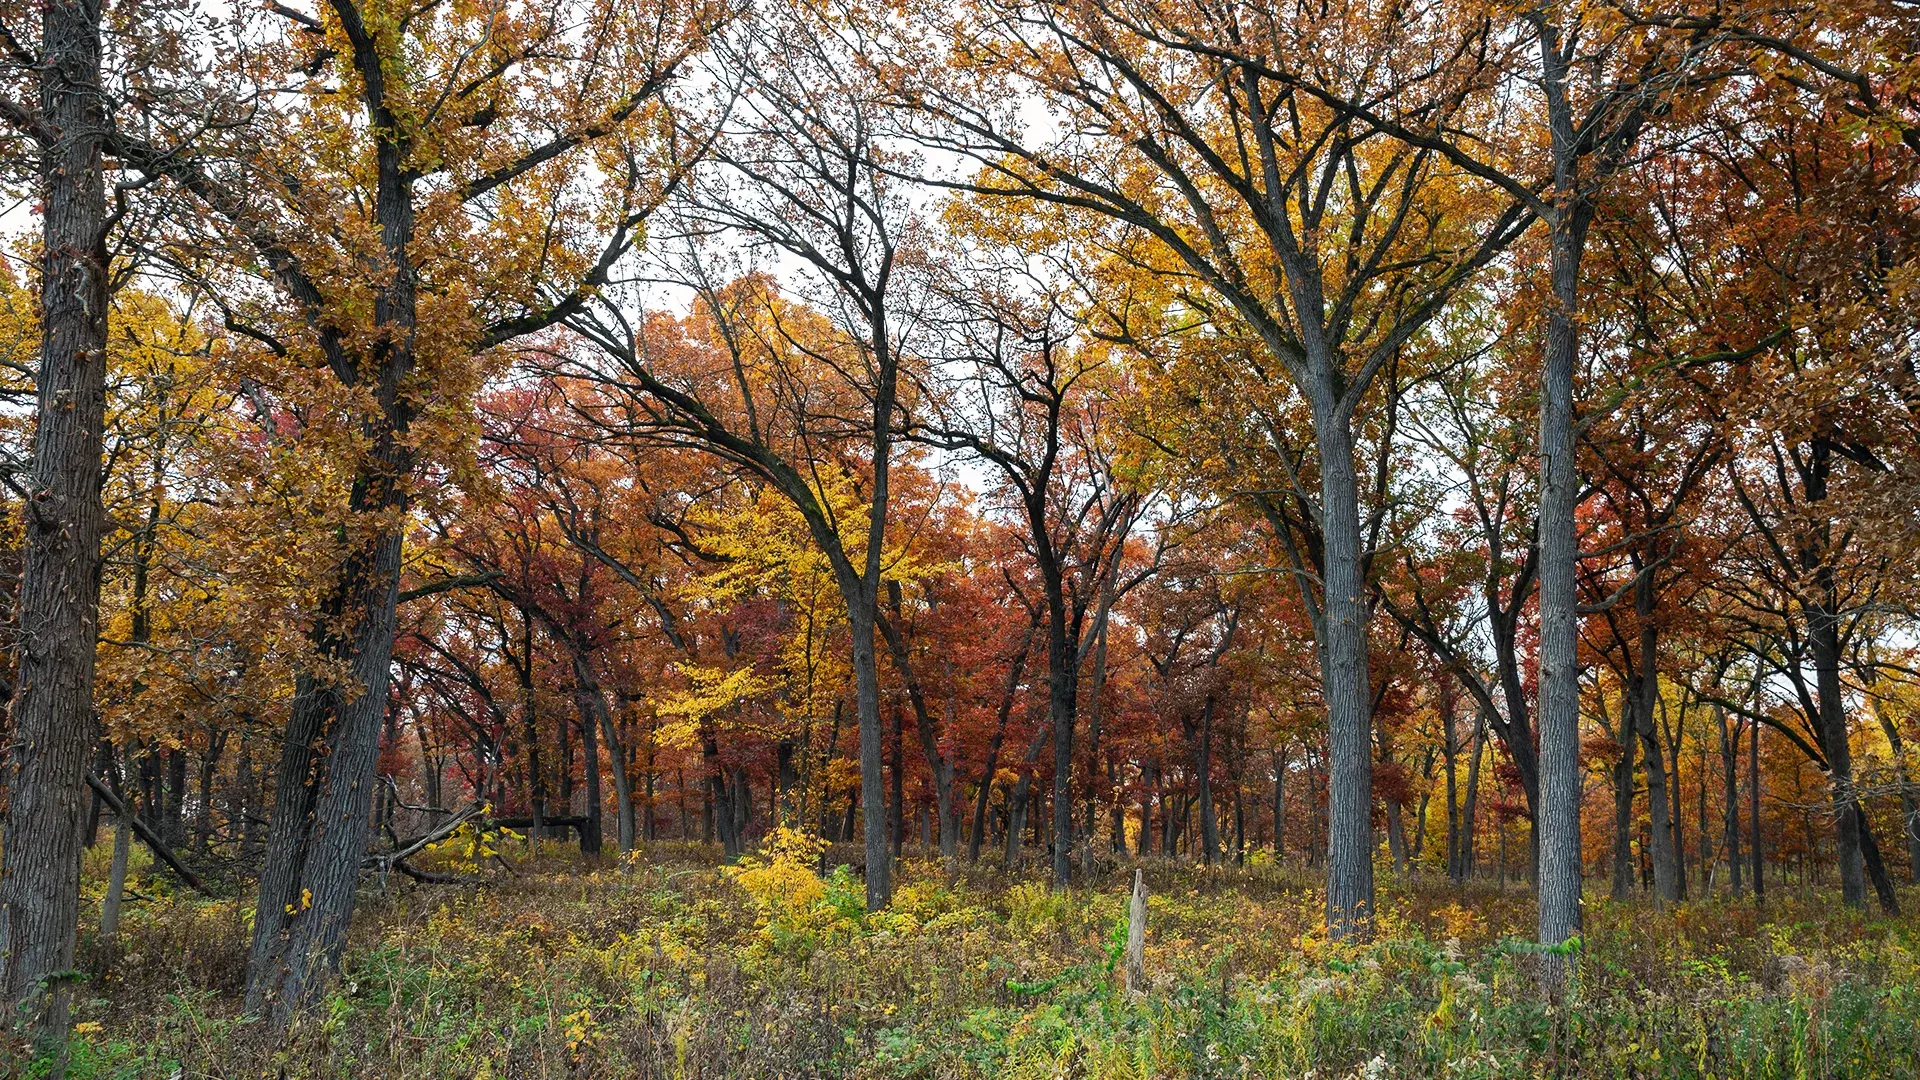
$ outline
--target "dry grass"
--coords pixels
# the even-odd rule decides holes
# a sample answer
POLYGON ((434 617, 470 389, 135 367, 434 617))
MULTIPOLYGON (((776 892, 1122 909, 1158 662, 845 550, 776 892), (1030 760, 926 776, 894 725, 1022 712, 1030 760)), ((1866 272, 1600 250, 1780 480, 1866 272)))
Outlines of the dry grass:
POLYGON ((800 857, 758 861, 746 875, 721 871, 708 849, 658 844, 631 861, 587 866, 558 850, 517 861, 521 874, 476 888, 402 884, 365 896, 337 993, 284 1044, 238 1013, 247 928, 245 904, 173 898, 135 904, 112 948, 89 938, 72 1074, 83 1077, 744 1077, 1172 1077, 1515 1076, 1912 1077, 1920 1074, 1920 931, 1913 920, 1867 921, 1821 899, 1769 908, 1705 902, 1667 913, 1597 902, 1590 909, 1577 1001, 1555 1014, 1538 1001, 1524 939, 1533 916, 1525 895, 1422 879, 1386 884, 1376 944, 1352 949, 1324 941, 1316 883, 1300 868, 1201 869, 1150 864, 1149 994, 1127 997, 1110 969, 1131 872, 1117 866, 1063 894, 998 871, 908 862, 892 909, 868 917, 850 874, 821 880, 800 857))

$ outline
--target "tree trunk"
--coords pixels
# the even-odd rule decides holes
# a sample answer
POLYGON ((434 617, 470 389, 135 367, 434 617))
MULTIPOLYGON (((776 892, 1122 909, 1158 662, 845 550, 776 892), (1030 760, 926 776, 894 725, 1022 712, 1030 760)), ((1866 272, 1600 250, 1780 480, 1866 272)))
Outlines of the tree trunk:
POLYGON ((1462 832, 1460 852, 1463 879, 1476 873, 1477 855, 1477 803, 1480 785, 1480 777, 1488 727, 1487 717, 1483 711, 1478 717, 1475 730, 1473 752, 1469 761, 1467 789, 1462 812, 1462 832))
POLYGON ((1446 828, 1445 842, 1447 874, 1456 887, 1464 880, 1464 868, 1461 856, 1463 839, 1460 824, 1457 759, 1460 751, 1451 711, 1443 715, 1444 726, 1443 762, 1446 790, 1445 794, 1446 828))
POLYGON ((1395 801, 1388 801, 1384 807, 1390 859, 1397 873, 1404 875, 1409 871, 1409 846, 1405 831, 1402 805, 1395 801))
MULTIPOLYGON (((1430 787, 1422 792, 1419 803, 1415 809, 1416 828, 1410 844, 1410 852, 1413 859, 1417 861, 1423 857, 1424 847, 1428 834, 1429 811, 1431 795, 1430 787)), ((1431 780, 1432 751, 1429 747, 1425 774, 1422 779, 1430 786, 1431 780)))
MULTIPOLYGON (((941 855, 948 859, 954 858, 958 822, 953 763, 939 748, 939 732, 935 725, 906 640, 895 621, 879 618, 876 624, 888 646, 895 669, 905 683, 910 704, 913 710, 917 737, 933 784, 941 835, 941 855)), ((899 582, 890 580, 887 584, 894 620, 899 620, 903 607, 899 582)), ((954 724, 953 703, 950 697, 947 720, 949 732, 954 724)), ((900 738, 900 720, 896 712, 895 737, 900 738)), ((900 751, 896 743, 896 768, 900 751)))
POLYGON ((1685 734, 1684 725, 1666 725, 1666 710, 1663 702, 1661 707, 1662 721, 1670 740, 1667 750, 1670 757, 1667 786, 1671 802, 1669 818, 1672 824, 1676 899, 1685 900, 1688 893, 1687 849, 1684 835, 1685 821, 1681 753, 1685 734))
POLYGON ((585 823, 580 830, 580 847, 583 854, 598 855, 603 851, 603 803, 601 783, 600 755, 596 726, 587 717, 580 717, 576 724, 580 737, 585 823))
POLYGON ((1328 840, 1326 921, 1335 940, 1365 940, 1371 937, 1374 908, 1372 809, 1372 726, 1367 632, 1368 614, 1353 443, 1349 419, 1329 406, 1339 398, 1326 387, 1314 395, 1314 423, 1321 462, 1324 639, 1321 646, 1323 696, 1328 710, 1328 840))
POLYGON ((1199 805, 1198 810, 1201 835, 1202 861, 1211 866, 1220 856, 1220 846, 1211 781, 1213 721, 1217 699, 1210 693, 1205 700, 1198 726, 1198 737, 1195 744, 1195 771, 1199 805))
POLYGON ((1756 905, 1764 905, 1765 882, 1763 872, 1763 854, 1761 810, 1761 785, 1760 724, 1756 722, 1752 726, 1750 737, 1749 766, 1750 818, 1751 822, 1750 837, 1751 876, 1756 905))
POLYGON ((743 768, 734 768, 732 775, 732 793, 731 800, 733 815, 733 829, 736 842, 744 852, 750 822, 751 800, 751 791, 746 772, 743 768))
POLYGON ((1731 723, 1724 708, 1716 705, 1714 709, 1721 740, 1722 778, 1725 838, 1731 892, 1736 898, 1744 894, 1744 885, 1741 852, 1742 847, 1739 808, 1738 773, 1739 729, 1737 720, 1731 723))
POLYGON ((903 718, 897 704, 892 715, 890 779, 889 823, 892 858, 897 859, 902 855, 905 834, 904 805, 904 769, 903 718))
POLYGON ((875 597, 856 587, 850 592, 850 583, 842 582, 842 593, 847 602, 851 637, 851 660, 854 671, 860 746, 861 802, 865 809, 864 831, 866 870, 866 898, 869 911, 883 909, 891 898, 891 860, 887 841, 886 800, 883 771, 883 742, 880 718, 879 689, 874 643, 875 597))
POLYGON ((1862 802, 1856 799, 1851 806, 1851 812, 1856 820, 1856 827, 1860 840, 1863 865, 1867 876, 1873 885, 1883 914, 1896 917, 1899 913, 1897 895, 1880 853, 1862 802))
MULTIPOLYGON (((1807 640, 1815 668, 1816 684, 1814 729, 1825 759, 1835 820, 1838 861, 1843 903, 1852 907, 1865 906, 1865 890, 1858 816, 1846 811, 1856 801, 1843 688, 1840 677, 1842 654, 1838 593, 1823 530, 1811 530, 1824 538, 1800 551, 1800 568, 1810 580, 1800 602, 1807 621, 1807 640)), ((1816 439, 1802 474, 1806 502, 1817 508, 1827 500, 1831 449, 1823 440, 1816 439)))
POLYGON ((1048 588, 1049 620, 1049 715, 1052 726, 1054 768, 1051 830, 1054 838, 1051 881, 1055 889, 1065 888, 1071 876, 1072 798, 1070 788, 1077 693, 1078 648, 1077 635, 1071 635, 1065 616, 1065 600, 1056 568, 1048 588))
MULTIPOLYGON (((576 640, 570 643, 576 703, 583 732, 596 729, 605 741, 616 800, 616 833, 620 853, 631 852, 635 841, 635 819, 630 780, 626 766, 626 757, 602 688, 594 671, 584 642, 576 640)), ((593 780, 589 786, 597 795, 599 764, 595 753, 588 762, 593 780)))
POLYGON ((216 733, 210 725, 207 730, 207 750, 201 760, 198 778, 199 805, 196 812, 194 832, 194 852, 202 856, 207 854, 213 826, 213 783, 220 757, 225 745, 226 737, 224 733, 216 733))
POLYGON ((1163 773, 1161 780, 1161 790, 1157 797, 1157 818, 1156 831, 1159 854, 1170 859, 1176 855, 1175 828, 1177 817, 1177 806, 1182 795, 1170 786, 1170 777, 1163 773))
POLYGON ((1626 900, 1631 896, 1633 881, 1633 855, 1632 851, 1633 805, 1636 789, 1636 751, 1640 738, 1634 726, 1638 708, 1635 695, 1630 687, 1621 710, 1618 744, 1621 752, 1612 770, 1614 800, 1611 897, 1618 901, 1626 900))
POLYGON ((1008 869, 1017 869, 1020 864, 1024 829, 1027 823, 1033 772, 1041 751, 1051 734, 1050 729, 1043 725, 1036 733, 1023 758, 1018 778, 1009 799, 1004 861, 1008 869))
POLYGON ((546 814, 546 788, 541 759, 537 707, 533 677, 533 617, 522 609, 521 655, 516 674, 518 679, 530 796, 531 815, 534 823, 529 833, 529 844, 542 839, 546 814))
MULTIPOLYGON (((559 800, 565 812, 563 816, 572 816, 574 812, 574 783, 573 778, 574 756, 571 741, 571 725, 564 720, 556 724, 558 760, 559 800)), ((580 837, 584 847, 585 833, 581 831, 580 837)))
POLYGON ((109 256, 100 140, 106 129, 101 78, 101 5, 89 0, 49 0, 41 6, 40 118, 55 140, 39 147, 39 196, 42 208, 40 369, 29 488, 34 497, 24 508, 24 556, 17 606, 17 669, 5 766, 9 806, 0 843, 0 1001, 25 1022, 35 1047, 63 1057, 68 1026, 70 982, 78 923, 81 836, 87 796, 83 777, 95 743, 93 696, 102 506, 100 496, 105 395, 109 256))
POLYGON ((1140 813, 1138 834, 1136 840, 1136 855, 1143 858, 1152 853, 1152 839, 1153 807, 1159 784, 1159 773, 1156 760, 1149 757, 1142 767, 1140 813))
POLYGON ((166 798, 163 809, 161 835, 168 846, 177 849, 186 847, 185 810, 187 789, 188 765, 187 756, 184 746, 168 749, 166 756, 166 798))
POLYGON ((1273 753, 1274 765, 1273 834, 1273 849, 1277 861, 1285 861, 1285 825, 1286 819, 1285 796, 1285 777, 1287 765, 1287 758, 1285 749, 1276 749, 1273 753))
POLYGON ((239 734, 240 742, 234 772, 232 794, 229 804, 230 827, 237 832, 240 857, 243 862, 249 861, 259 849, 260 842, 256 823, 259 787, 253 756, 249 717, 243 716, 239 734))
POLYGON ((130 818, 123 814, 116 814, 113 845, 109 876, 102 904, 100 932, 102 940, 109 940, 117 935, 122 901, 124 895, 128 861, 133 830, 130 818))
POLYGON ((1899 728, 1882 695, 1874 694, 1872 698, 1872 709, 1888 741, 1901 805, 1900 832, 1907 851, 1909 880, 1920 883, 1920 789, 1909 772, 1906 745, 1899 728))
POLYGON ((1234 838, 1234 860, 1236 865, 1244 866, 1246 853, 1245 809, 1244 804, 1244 786, 1236 781, 1233 792, 1234 838))
POLYGON ((703 824, 703 842, 712 842, 716 833, 723 850, 723 858, 730 863, 742 852, 742 845, 734 827, 735 816, 732 804, 732 791, 725 768, 721 761, 716 735, 710 727, 703 725, 702 736, 702 774, 705 779, 705 820, 703 824))
POLYGON ((1639 621, 1637 656, 1629 686, 1634 729, 1642 745, 1651 825, 1650 854, 1654 880, 1654 896, 1657 907, 1667 907, 1682 898, 1675 842, 1673 786, 1655 721, 1659 698, 1657 667, 1658 630, 1653 622, 1653 591, 1650 579, 1651 571, 1646 569, 1635 583, 1635 606, 1639 621))
MULTIPOLYGON (((318 1000, 337 965, 352 910, 366 844, 380 726, 386 710, 402 540, 398 531, 387 531, 346 563, 327 609, 336 617, 319 621, 314 632, 322 655, 346 660, 353 687, 321 682, 308 674, 299 680, 278 776, 275 808, 261 884, 248 972, 247 1008, 252 1012, 270 1006, 276 1026, 318 1000), (352 624, 345 636, 335 636, 339 620, 352 624)), ((379 494, 381 484, 364 477, 356 486, 360 505, 396 505, 398 493, 379 494)))
POLYGON ((1092 873, 1094 857, 1094 834, 1096 830, 1096 793, 1100 776, 1099 757, 1104 714, 1103 701, 1107 677, 1107 632, 1109 611, 1115 598, 1111 574, 1103 573, 1100 580, 1100 599, 1095 617, 1094 644, 1089 690, 1085 788, 1083 820, 1086 834, 1083 855, 1085 871, 1092 873))
MULTIPOLYGON (((1581 773, 1579 759, 1579 680, 1576 566, 1578 553, 1574 402, 1580 265, 1592 208, 1576 174, 1579 151, 1572 110, 1567 97, 1568 65, 1558 27, 1542 16, 1538 23, 1554 165, 1553 200, 1556 209, 1548 224, 1553 300, 1548 306, 1539 421, 1538 597, 1538 722, 1540 797, 1534 811, 1539 854, 1538 937, 1542 945, 1556 946, 1581 932, 1581 773)), ((1552 1001, 1562 997, 1570 964, 1554 953, 1541 966, 1543 984, 1552 1001)))
POLYGON ((990 741, 977 792, 968 850, 968 862, 977 862, 986 830, 988 804, 1008 723, 1038 624, 1037 617, 1029 626, 1021 647, 1009 669, 996 712, 995 729, 990 741))
MULTIPOLYGON (((1403 819, 1404 806, 1396 798, 1383 799, 1383 807, 1390 859, 1396 872, 1404 875, 1408 868, 1408 848, 1403 819)), ((1393 763, 1391 747, 1386 730, 1382 727, 1377 734, 1379 753, 1382 765, 1393 763)))

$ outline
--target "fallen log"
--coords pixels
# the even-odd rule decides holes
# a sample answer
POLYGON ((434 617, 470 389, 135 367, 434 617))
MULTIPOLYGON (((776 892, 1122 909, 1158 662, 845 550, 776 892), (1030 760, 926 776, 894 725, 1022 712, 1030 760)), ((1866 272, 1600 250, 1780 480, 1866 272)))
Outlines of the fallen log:
POLYGON ((137 815, 133 815, 117 794, 90 771, 87 776, 88 785, 117 816, 130 823, 137 837, 188 886, 204 895, 212 896, 211 891, 137 815))
POLYGON ((481 884, 484 879, 420 870, 403 860, 397 860, 391 863, 392 868, 399 871, 418 882, 426 884, 470 885, 481 884))
POLYGON ((369 856, 365 868, 376 869, 396 866, 402 861, 430 845, 450 836, 463 824, 480 811, 481 805, 477 803, 468 806, 429 832, 387 853, 377 853, 369 856))

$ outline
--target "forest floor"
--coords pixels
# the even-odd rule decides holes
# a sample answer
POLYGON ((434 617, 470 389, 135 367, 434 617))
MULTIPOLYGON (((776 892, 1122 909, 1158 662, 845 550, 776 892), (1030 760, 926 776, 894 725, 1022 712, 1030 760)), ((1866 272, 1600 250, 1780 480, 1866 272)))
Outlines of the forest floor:
MULTIPOLYGON (((555 844, 531 854, 510 841, 502 849, 515 868, 478 885, 419 885, 398 876, 364 895, 336 993, 283 1045, 239 1013, 249 904, 165 894, 165 877, 143 876, 112 945, 84 933, 71 1075, 82 1077, 486 1078, 551 1077, 1318 1077, 1920 1077, 1920 920, 1859 917, 1825 894, 1771 898, 1765 911, 1723 899, 1660 912, 1590 896, 1579 978, 1571 1007, 1550 1011, 1534 987, 1530 900, 1520 889, 1383 875, 1377 941, 1361 948, 1329 944, 1320 928, 1322 897, 1307 867, 1198 868, 1148 863, 1147 992, 1124 991, 1118 970, 1132 870, 1116 866, 1063 893, 1002 871, 906 861, 891 908, 866 914, 859 881, 843 869, 821 878, 804 850, 720 868, 714 848, 655 843, 630 858, 588 865, 555 844)), ((432 855, 443 871, 477 870, 471 848, 432 855)), ((106 860, 89 855, 89 901, 98 902, 106 860)))

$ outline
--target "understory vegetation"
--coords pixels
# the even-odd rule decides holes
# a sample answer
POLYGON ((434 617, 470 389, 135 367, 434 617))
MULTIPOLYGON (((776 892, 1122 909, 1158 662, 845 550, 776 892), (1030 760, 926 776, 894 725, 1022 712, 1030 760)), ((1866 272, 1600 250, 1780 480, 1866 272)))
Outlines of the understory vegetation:
POLYGON ((1920 0, 265 0, 0 0, 0 1080, 832 1078, 1920 1078, 1920 0))
MULTIPOLYGON (((761 851, 727 867, 704 845, 650 844, 625 859, 585 864, 558 844, 530 853, 510 839, 484 883, 422 886, 397 877, 364 902, 332 997, 282 1043, 240 1012, 249 905, 164 894, 164 878, 142 885, 110 956, 85 937, 70 1075, 81 1077, 1036 1077, 1920 1077, 1920 925, 1839 912, 1826 894, 1772 896, 1764 909, 1720 899, 1656 911, 1590 898, 1576 989, 1567 1009, 1550 1011, 1538 994, 1528 892, 1417 875, 1385 879, 1376 942, 1356 947, 1327 940, 1319 872, 1256 854, 1246 868, 1147 863, 1146 991, 1124 990, 1117 963, 1125 937, 1131 869, 1097 870, 1068 892, 1050 892, 1043 879, 907 859, 890 908, 869 915, 845 852, 780 832, 761 851)), ((472 877, 476 849, 455 840, 421 865, 472 877)))

